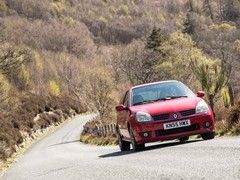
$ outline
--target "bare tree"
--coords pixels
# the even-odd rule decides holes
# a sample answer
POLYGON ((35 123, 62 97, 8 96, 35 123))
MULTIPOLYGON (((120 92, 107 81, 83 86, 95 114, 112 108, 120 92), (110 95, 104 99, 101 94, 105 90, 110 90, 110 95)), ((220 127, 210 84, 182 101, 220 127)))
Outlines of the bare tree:
POLYGON ((211 0, 205 0, 204 3, 204 4, 208 11, 212 20, 214 20, 214 16, 212 7, 211 2, 211 0))
POLYGON ((156 67, 156 65, 159 61, 160 57, 159 53, 145 48, 145 44, 141 41, 135 41, 134 43, 125 48, 123 48, 115 54, 112 58, 112 66, 115 73, 115 76, 117 80, 122 79, 120 78, 127 79, 132 84, 138 84, 150 82, 158 79, 158 75, 156 67), (123 76, 121 77, 118 76, 123 76))

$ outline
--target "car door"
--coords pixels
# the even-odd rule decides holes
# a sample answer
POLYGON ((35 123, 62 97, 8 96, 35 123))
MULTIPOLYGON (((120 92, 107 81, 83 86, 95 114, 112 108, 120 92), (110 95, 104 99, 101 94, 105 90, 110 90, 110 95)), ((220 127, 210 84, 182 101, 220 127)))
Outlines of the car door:
MULTIPOLYGON (((127 138, 129 138, 128 126, 129 112, 128 110, 124 110, 124 111, 117 112, 117 121, 119 122, 117 122, 119 129, 121 135, 127 138)), ((121 104, 127 107, 128 107, 129 99, 129 91, 127 91, 122 99, 120 103, 121 104)))

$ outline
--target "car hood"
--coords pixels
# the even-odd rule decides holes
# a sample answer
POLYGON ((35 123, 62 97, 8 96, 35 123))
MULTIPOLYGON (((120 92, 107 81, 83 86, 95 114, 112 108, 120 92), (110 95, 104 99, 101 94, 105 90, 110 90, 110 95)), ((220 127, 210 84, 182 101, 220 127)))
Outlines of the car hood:
POLYGON ((156 102, 147 104, 139 105, 130 107, 130 109, 132 112, 136 112, 141 111, 146 112, 152 115, 162 114, 175 112, 179 112, 181 111, 195 109, 198 102, 201 101, 202 101, 202 99, 198 97, 189 97, 185 98, 181 98, 169 100, 161 101, 156 102))

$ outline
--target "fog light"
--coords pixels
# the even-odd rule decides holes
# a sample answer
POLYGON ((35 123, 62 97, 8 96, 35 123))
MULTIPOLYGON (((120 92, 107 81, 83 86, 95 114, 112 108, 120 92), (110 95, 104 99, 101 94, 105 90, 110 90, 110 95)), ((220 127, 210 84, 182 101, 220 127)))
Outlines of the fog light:
POLYGON ((150 135, 148 134, 150 133, 147 132, 143 133, 144 138, 145 137, 148 137, 150 135))
POLYGON ((142 132, 141 131, 140 136, 145 138, 149 138, 151 135, 150 131, 148 132, 142 132))
POLYGON ((208 120, 206 123, 205 121, 205 127, 208 128, 212 125, 211 124, 208 120))

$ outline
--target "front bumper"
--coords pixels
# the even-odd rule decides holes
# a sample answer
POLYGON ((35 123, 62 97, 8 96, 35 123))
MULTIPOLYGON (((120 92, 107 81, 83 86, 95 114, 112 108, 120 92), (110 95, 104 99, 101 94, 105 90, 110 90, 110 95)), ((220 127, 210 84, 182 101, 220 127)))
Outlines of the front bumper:
POLYGON ((134 136, 137 143, 145 143, 152 142, 169 140, 176 139, 181 137, 185 137, 193 135, 195 135, 212 132, 214 131, 214 121, 211 115, 201 115, 197 116, 191 117, 184 119, 189 119, 191 122, 191 126, 167 130, 164 130, 163 125, 165 123, 181 120, 183 120, 183 119, 164 121, 159 121, 147 123, 139 123, 135 124, 133 129, 134 131, 134 136), (206 122, 210 122, 210 126, 206 128, 206 122), (148 136, 144 136, 147 132, 148 136))

